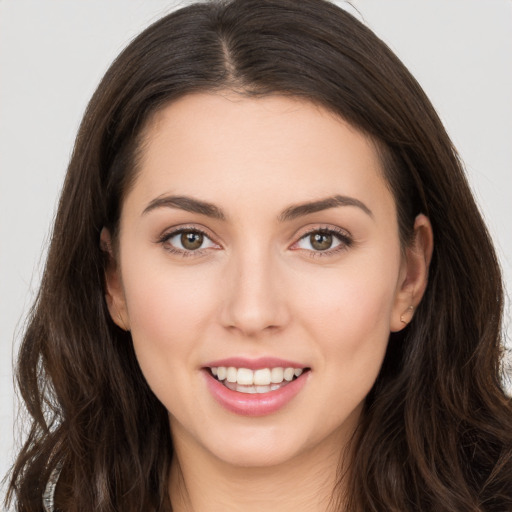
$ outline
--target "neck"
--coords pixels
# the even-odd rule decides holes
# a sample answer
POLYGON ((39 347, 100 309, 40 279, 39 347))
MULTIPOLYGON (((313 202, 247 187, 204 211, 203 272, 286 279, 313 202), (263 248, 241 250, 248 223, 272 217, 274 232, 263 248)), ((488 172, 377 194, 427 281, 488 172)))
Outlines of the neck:
POLYGON ((175 454, 171 467, 170 488, 173 512, 233 512, 243 510, 247 512, 275 511, 284 512, 327 512, 334 509, 332 505, 337 504, 336 510, 340 510, 340 505, 336 495, 343 495, 344 490, 343 481, 339 481, 345 465, 340 456, 340 439, 333 438, 332 442, 315 447, 281 464, 264 467, 246 467, 234 466, 219 459, 198 447, 175 442, 175 454))

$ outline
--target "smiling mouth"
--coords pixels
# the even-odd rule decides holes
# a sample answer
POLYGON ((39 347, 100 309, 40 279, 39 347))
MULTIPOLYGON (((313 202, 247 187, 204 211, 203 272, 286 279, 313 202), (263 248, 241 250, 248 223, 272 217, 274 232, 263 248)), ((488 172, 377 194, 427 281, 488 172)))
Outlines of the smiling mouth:
POLYGON ((311 370, 308 368, 278 367, 270 368, 263 368, 254 370, 246 368, 226 367, 221 366, 208 368, 210 375, 229 389, 238 392, 250 394, 262 394, 278 390, 282 388, 299 377, 304 373, 311 370))

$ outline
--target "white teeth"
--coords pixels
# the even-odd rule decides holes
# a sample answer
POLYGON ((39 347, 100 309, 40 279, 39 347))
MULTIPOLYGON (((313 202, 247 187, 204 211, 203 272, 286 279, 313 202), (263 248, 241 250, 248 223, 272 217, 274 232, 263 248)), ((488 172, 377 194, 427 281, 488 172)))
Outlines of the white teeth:
POLYGON ((294 375, 294 369, 292 368, 286 368, 284 371, 284 378, 286 381, 290 381, 293 379, 294 375))
POLYGON ((279 367, 275 367, 277 368, 272 368, 271 373, 271 382, 277 384, 282 382, 284 377, 284 372, 283 368, 279 367))
POLYGON ((237 380, 237 369, 233 367, 228 367, 227 370, 226 376, 226 380, 229 382, 236 382, 237 380))
POLYGON ((271 370, 267 368, 263 369, 259 369, 255 371, 254 372, 254 384, 257 385, 262 386, 266 386, 270 385, 271 381, 271 370))
POLYGON ((254 380, 253 376, 253 372, 249 369, 243 368, 239 368, 237 372, 237 376, 236 381, 238 384, 247 385, 252 385, 254 380))
POLYGON ((264 368, 253 370, 245 368, 225 367, 212 367, 211 372, 220 381, 224 381, 224 384, 231 389, 239 391, 238 386, 244 387, 242 392, 253 393, 262 393, 278 389, 283 382, 287 383, 293 380, 294 377, 299 377, 303 372, 303 368, 282 367, 264 368))
POLYGON ((237 383, 231 383, 226 380, 224 383, 225 386, 231 390, 247 394, 262 394, 279 389, 287 384, 286 382, 279 384, 272 384, 269 386, 259 386, 253 385, 249 386, 245 385, 241 385, 237 383))

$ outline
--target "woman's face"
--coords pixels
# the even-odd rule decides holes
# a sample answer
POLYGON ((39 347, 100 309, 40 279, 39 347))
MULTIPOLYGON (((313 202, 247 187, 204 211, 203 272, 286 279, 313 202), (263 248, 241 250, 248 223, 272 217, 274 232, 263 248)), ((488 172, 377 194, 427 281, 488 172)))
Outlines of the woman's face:
POLYGON ((169 411, 171 431, 178 451, 194 450, 232 464, 250 466, 279 464, 323 447, 342 443, 352 434, 360 416, 363 402, 379 372, 391 330, 400 330, 410 318, 408 307, 418 301, 417 282, 422 258, 401 253, 394 200, 385 181, 375 148, 365 136, 332 114, 308 102, 278 96, 254 99, 228 94, 191 94, 162 109, 146 128, 138 176, 122 207, 118 263, 107 272, 108 298, 114 320, 131 331, 139 364, 152 390, 169 411))

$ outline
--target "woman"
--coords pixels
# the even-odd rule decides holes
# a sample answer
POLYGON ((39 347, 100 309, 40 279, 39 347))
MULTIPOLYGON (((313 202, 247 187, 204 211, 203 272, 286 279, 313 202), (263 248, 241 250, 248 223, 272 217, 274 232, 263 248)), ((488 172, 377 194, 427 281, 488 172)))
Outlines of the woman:
POLYGON ((40 294, 20 352, 18 381, 34 424, 13 469, 10 492, 20 510, 43 510, 54 510, 323 510, 370 510, 503 511, 512 508, 512 411, 500 381, 502 287, 495 254, 454 150, 429 101, 409 73, 379 39, 347 13, 324 1, 247 0, 193 5, 165 17, 140 35, 117 59, 98 88, 83 119, 64 187, 40 294))

